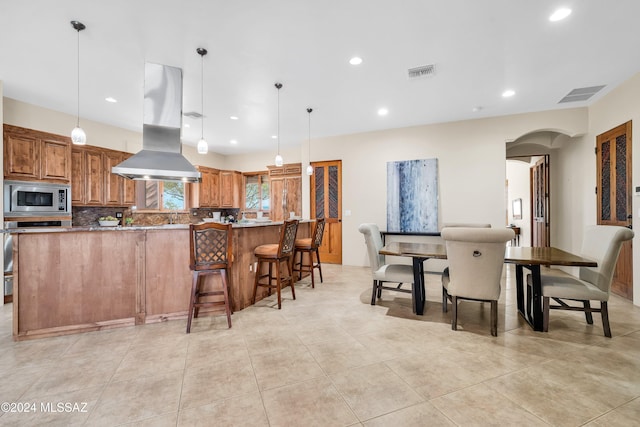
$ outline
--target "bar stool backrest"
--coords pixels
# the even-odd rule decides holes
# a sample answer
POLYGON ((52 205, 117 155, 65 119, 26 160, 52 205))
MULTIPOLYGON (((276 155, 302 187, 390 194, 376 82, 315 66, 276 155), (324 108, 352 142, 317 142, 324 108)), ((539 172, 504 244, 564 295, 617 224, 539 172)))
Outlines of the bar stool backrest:
POLYGON ((229 268, 232 260, 232 224, 223 224, 211 222, 212 223, 194 224, 190 224, 190 270, 211 270, 229 268))
POLYGON ((284 221, 280 238, 279 246, 278 251, 278 259, 292 254, 295 247, 295 242, 298 224, 300 222, 296 219, 290 219, 284 221))
POLYGON ((317 218, 315 224, 312 236, 312 240, 311 242, 314 249, 319 247, 322 244, 323 234, 325 226, 325 218, 317 218))

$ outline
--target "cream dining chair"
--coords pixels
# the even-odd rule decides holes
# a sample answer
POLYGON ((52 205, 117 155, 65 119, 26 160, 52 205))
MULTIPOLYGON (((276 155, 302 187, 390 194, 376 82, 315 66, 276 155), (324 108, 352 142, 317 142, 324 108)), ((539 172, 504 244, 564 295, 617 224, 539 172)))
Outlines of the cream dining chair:
MULTIPOLYGON (((566 273, 560 270, 554 269, 548 274, 541 275, 541 290, 543 301, 543 331, 547 332, 549 324, 549 309, 555 309, 577 311, 584 311, 587 324, 593 324, 592 312, 601 312, 604 335, 610 338, 611 334, 608 315, 608 301, 615 268, 623 242, 633 239, 634 232, 626 227, 601 225, 586 226, 580 255, 597 261, 597 267, 580 267, 578 277, 566 273), (582 307, 569 305, 564 300, 582 302, 582 307), (600 308, 591 308, 590 301, 600 301, 600 308), (559 305, 550 305, 550 299, 554 300, 559 305)), ((528 290, 532 287, 532 278, 530 273, 527 277, 528 290)))
POLYGON ((385 256, 378 253, 383 246, 381 236, 378 226, 373 223, 364 223, 359 226, 358 230, 364 235, 372 274, 373 282, 371 305, 375 305, 376 301, 376 297, 381 299, 381 292, 383 289, 407 293, 412 293, 412 289, 402 289, 401 286, 405 283, 409 283, 414 287, 414 275, 412 266, 403 264, 385 264, 385 256), (383 285, 388 282, 399 284, 394 287, 383 285))
POLYGON ((442 275, 443 297, 443 311, 447 313, 447 300, 452 302, 452 329, 457 331, 457 311, 458 299, 474 300, 484 302, 491 302, 491 336, 497 336, 497 304, 501 291, 500 282, 502 275, 506 243, 514 238, 514 231, 510 229, 472 228, 465 227, 446 227, 441 230, 441 235, 445 242, 449 266, 442 275))

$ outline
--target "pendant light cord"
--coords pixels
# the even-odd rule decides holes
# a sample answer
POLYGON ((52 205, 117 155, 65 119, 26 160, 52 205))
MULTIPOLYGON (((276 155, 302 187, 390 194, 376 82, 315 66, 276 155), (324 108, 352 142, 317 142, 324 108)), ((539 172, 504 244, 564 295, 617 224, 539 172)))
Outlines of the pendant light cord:
POLYGON ((278 116, 277 129, 277 152, 278 156, 280 154, 279 150, 280 144, 280 91, 281 85, 276 84, 277 90, 278 88, 277 105, 278 110, 277 112, 278 116))
POLYGON ((77 127, 81 127, 79 125, 80 103, 80 38, 79 33, 80 35, 80 29, 77 29, 77 127))
POLYGON ((310 108, 307 108, 308 116, 308 130, 309 134, 308 135, 308 143, 309 159, 311 159, 311 147, 310 143, 311 127, 311 112, 314 111, 310 108))
POLYGON ((201 139, 204 139, 203 135, 204 129, 204 64, 204 54, 201 54, 201 112, 202 116, 201 123, 201 139))

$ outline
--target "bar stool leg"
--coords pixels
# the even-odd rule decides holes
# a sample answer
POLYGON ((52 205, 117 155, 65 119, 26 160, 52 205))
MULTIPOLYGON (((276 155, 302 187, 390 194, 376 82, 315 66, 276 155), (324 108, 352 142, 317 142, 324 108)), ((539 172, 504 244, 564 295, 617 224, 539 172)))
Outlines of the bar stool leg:
POLYGON ((230 328, 232 327, 231 320, 231 311, 228 288, 226 269, 220 271, 222 283, 224 293, 226 314, 228 323, 228 327, 230 328))
POLYGON ((319 251, 316 247, 315 254, 316 252, 317 266, 319 271, 320 279, 321 283, 323 283, 322 271, 321 267, 321 263, 319 253, 319 251))
POLYGON ((197 310, 197 307, 194 309, 195 300, 197 299, 197 293, 199 274, 197 271, 193 271, 192 278, 192 286, 190 302, 189 307, 188 320, 187 324, 186 333, 190 333, 190 331, 193 315, 194 317, 194 311, 197 310))
POLYGON ((294 284, 292 267, 289 259, 287 259, 286 262, 289 273, 289 278, 292 294, 292 296, 294 300, 296 299, 295 295, 295 291, 294 284))

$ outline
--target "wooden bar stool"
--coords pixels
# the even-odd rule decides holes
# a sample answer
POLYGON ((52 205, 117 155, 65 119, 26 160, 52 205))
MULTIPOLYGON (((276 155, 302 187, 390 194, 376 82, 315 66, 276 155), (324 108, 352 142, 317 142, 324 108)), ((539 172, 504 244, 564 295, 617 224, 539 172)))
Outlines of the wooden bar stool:
POLYGON ((231 304, 227 274, 231 267, 232 255, 232 224, 208 223, 190 225, 190 267, 193 276, 188 318, 186 333, 190 333, 192 318, 197 318, 200 307, 213 307, 224 306, 226 313, 229 328, 231 328, 231 304), (222 285, 222 289, 206 291, 202 291, 202 276, 211 274, 220 274, 222 285), (207 298, 201 301, 202 297, 223 296, 223 300, 207 298))
POLYGON ((311 237, 302 239, 296 239, 295 244, 294 261, 293 272, 299 272, 299 281, 302 277, 302 272, 309 272, 311 276, 312 288, 315 288, 314 277, 314 269, 317 268, 319 272, 321 284, 323 282, 320 258, 318 249, 322 242, 325 223, 325 218, 316 218, 311 237), (308 253, 308 263, 304 263, 304 254, 308 253), (296 262, 296 257, 299 252, 300 258, 298 262, 296 262), (318 263, 314 263, 313 257, 314 253, 318 263))
POLYGON ((278 301, 278 309, 281 309, 281 288, 290 283, 293 298, 295 301, 295 293, 292 266, 292 256, 294 248, 298 224, 298 220, 285 220, 281 232, 280 239, 278 244, 269 244, 261 245, 255 248, 254 254, 258 260, 255 276, 254 290, 252 303, 255 304, 258 286, 268 287, 270 296, 272 289, 276 289, 278 301), (282 275, 281 263, 285 262, 288 276, 284 277, 282 275), (263 264, 268 263, 268 274, 261 274, 263 264), (268 280, 260 282, 265 278, 268 280), (275 286, 272 281, 276 282, 275 286))

